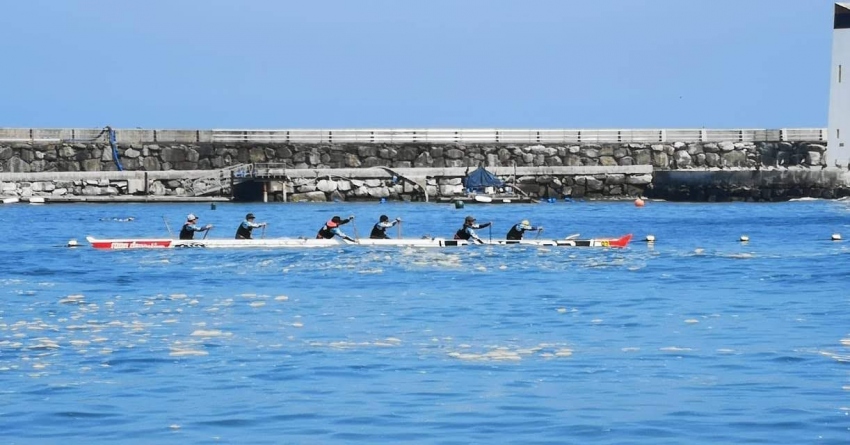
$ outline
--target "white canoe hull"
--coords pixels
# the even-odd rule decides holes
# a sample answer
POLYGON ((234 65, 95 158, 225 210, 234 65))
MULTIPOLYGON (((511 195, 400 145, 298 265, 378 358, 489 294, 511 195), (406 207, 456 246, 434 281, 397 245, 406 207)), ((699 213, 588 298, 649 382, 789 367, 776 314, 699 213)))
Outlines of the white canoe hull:
MULTIPOLYGON (((284 248, 316 248, 340 246, 402 247, 429 248, 466 246, 474 243, 468 241, 437 238, 405 239, 361 239, 355 242, 338 238, 330 239, 287 238, 241 240, 233 239, 208 239, 178 240, 165 238, 111 239, 98 239, 88 236, 87 240, 94 248, 110 250, 145 249, 200 248, 248 248, 261 249, 284 248)), ((482 245, 514 245, 538 247, 582 247, 625 248, 633 236, 629 234, 618 238, 576 239, 533 239, 517 241, 499 240, 485 240, 482 245)))
POLYGON ((86 237, 87 241, 96 249, 120 250, 133 249, 205 248, 250 248, 259 249, 282 248, 316 248, 353 245, 372 246, 419 247, 449 247, 469 244, 465 241, 449 240, 439 238, 411 239, 362 239, 356 242, 350 242, 338 238, 330 239, 287 238, 242 240, 236 239, 207 239, 179 240, 164 238, 136 239, 97 239, 93 237, 86 237))

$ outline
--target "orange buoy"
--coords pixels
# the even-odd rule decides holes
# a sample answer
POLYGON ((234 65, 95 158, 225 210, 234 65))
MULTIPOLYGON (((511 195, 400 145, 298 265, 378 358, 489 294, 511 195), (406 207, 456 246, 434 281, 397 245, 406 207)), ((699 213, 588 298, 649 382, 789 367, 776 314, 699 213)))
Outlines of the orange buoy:
POLYGON ((634 205, 637 207, 642 207, 646 204, 645 203, 641 198, 638 198, 634 201, 634 205))

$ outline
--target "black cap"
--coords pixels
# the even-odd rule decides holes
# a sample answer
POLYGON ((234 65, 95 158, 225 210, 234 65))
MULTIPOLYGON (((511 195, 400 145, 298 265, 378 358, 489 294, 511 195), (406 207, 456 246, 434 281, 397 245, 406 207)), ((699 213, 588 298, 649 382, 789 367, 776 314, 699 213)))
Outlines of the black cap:
POLYGON ((246 219, 254 219, 255 217, 253 213, 249 213, 246 215, 246 219))
POLYGON ((339 223, 341 222, 341 218, 338 216, 333 216, 332 220, 331 221, 335 223, 339 223))
POLYGON ((389 219, 387 215, 381 215, 380 217, 380 221, 385 222, 383 221, 388 221, 389 219))

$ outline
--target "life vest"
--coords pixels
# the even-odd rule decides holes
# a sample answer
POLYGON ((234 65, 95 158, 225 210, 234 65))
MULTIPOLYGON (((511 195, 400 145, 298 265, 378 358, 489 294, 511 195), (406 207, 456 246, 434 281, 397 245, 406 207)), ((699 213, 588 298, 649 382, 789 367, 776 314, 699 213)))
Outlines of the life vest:
POLYGON ((183 226, 181 230, 179 235, 179 239, 184 240, 189 239, 193 239, 195 230, 192 228, 192 224, 191 224, 187 222, 183 226))
POLYGON ((335 235, 332 229, 336 228, 340 225, 330 220, 321 228, 317 234, 316 239, 332 239, 335 235))
POLYGON ((237 239, 252 239, 252 232, 253 228, 242 223, 238 228, 235 237, 237 239))
POLYGON ((464 225, 464 227, 458 230, 455 235, 453 239, 460 240, 468 240, 472 237, 471 236, 467 229, 470 226, 464 225))
POLYGON ((387 227, 382 226, 380 222, 375 224, 371 232, 370 237, 372 239, 387 239, 389 238, 386 234, 387 227))
POLYGON ((521 226, 518 224, 511 227, 510 231, 507 233, 506 238, 508 240, 522 240, 525 230, 521 228, 517 228, 521 226))

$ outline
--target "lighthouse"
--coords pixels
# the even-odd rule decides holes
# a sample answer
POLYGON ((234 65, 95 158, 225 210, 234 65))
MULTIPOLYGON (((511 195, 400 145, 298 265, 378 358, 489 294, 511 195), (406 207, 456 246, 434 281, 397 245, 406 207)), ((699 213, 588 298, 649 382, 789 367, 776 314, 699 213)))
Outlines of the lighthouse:
POLYGON ((830 92, 828 126, 828 148, 826 152, 828 165, 834 165, 846 168, 850 167, 850 2, 835 3, 832 52, 830 92))

